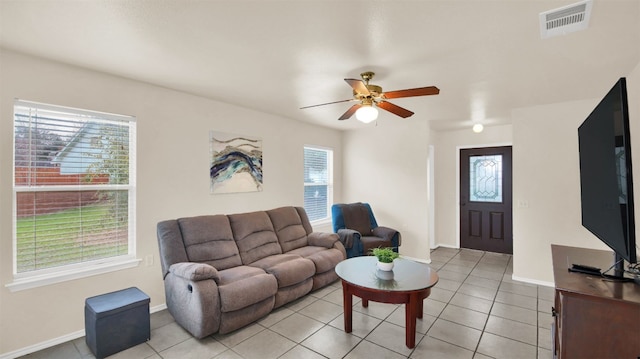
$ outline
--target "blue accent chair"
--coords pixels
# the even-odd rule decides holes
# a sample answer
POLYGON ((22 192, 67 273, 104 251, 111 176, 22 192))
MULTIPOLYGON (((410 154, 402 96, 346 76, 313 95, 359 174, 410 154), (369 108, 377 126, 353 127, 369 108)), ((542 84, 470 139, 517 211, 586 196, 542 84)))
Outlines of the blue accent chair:
POLYGON ((347 258, 371 254, 372 249, 378 247, 391 247, 397 252, 401 242, 401 235, 397 230, 390 228, 378 225, 370 205, 366 203, 357 202, 348 204, 334 204, 332 207, 332 215, 333 231, 337 233, 347 252, 347 258))

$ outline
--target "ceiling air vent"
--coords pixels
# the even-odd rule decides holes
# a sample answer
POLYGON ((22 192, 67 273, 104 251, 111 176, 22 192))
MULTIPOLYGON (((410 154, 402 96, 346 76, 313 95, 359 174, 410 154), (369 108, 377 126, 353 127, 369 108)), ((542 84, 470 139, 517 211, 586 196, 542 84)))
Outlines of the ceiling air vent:
POLYGON ((539 14, 541 37, 543 39, 586 29, 588 25, 591 12, 592 0, 587 0, 556 9, 544 12, 539 14))

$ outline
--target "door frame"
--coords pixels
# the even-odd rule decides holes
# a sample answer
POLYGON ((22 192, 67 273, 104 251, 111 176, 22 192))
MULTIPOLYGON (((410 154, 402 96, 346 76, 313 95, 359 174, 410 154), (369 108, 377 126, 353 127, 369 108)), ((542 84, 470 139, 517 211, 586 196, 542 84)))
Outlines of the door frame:
MULTIPOLYGON (((478 148, 482 148, 501 147, 510 146, 513 148, 512 142, 501 142, 497 143, 474 145, 470 145, 456 146, 456 192, 455 199, 456 203, 455 208, 456 212, 455 216, 456 220, 456 248, 461 249, 460 217, 460 150, 467 149, 478 148)), ((512 171, 512 185, 513 183, 513 169, 512 171)), ((513 199, 512 204, 513 206, 513 199)))
POLYGON ((435 147, 432 143, 428 146, 429 152, 427 162, 427 185, 428 207, 428 227, 429 225, 428 235, 429 249, 431 250, 436 248, 435 233, 435 147))

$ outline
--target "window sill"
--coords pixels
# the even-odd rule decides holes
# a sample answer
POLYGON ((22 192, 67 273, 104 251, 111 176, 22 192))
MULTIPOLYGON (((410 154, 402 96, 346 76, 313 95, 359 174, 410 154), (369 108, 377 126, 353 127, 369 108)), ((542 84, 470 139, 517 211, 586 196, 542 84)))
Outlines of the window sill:
POLYGON ((321 225, 330 224, 332 223, 332 219, 330 218, 325 218, 321 219, 312 221, 309 222, 313 225, 321 225))
POLYGON ((142 260, 135 258, 126 258, 121 260, 110 262, 104 262, 84 267, 51 273, 31 276, 24 278, 14 278, 13 282, 9 283, 5 285, 11 292, 15 292, 39 287, 62 282, 83 278, 138 266, 142 260))
POLYGON ((333 231, 331 218, 326 218, 318 220, 312 221, 310 223, 314 231, 325 232, 331 232, 333 231))

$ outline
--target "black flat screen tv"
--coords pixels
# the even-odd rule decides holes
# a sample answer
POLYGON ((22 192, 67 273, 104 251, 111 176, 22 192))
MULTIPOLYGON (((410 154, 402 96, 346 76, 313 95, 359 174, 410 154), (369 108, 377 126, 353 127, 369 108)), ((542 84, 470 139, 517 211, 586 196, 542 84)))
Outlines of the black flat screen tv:
POLYGON ((635 229, 631 150, 626 78, 620 78, 613 87, 580 126, 578 130, 579 145, 582 225, 614 251, 614 271, 612 277, 624 277, 624 260, 633 263, 637 263, 635 229))

